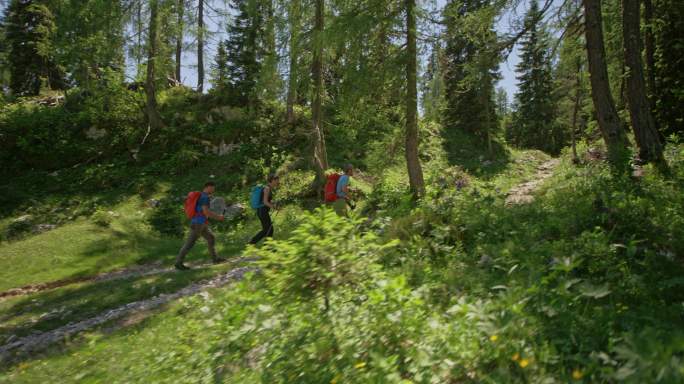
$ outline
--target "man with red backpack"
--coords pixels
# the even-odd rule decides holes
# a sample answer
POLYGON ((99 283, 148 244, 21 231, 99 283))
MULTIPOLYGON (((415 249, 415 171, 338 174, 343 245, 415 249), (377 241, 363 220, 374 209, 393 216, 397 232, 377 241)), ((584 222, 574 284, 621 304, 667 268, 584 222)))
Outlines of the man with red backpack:
POLYGON ((351 204, 351 199, 349 187, 350 183, 350 179, 354 172, 353 166, 350 164, 345 164, 344 169, 344 173, 340 175, 336 173, 329 175, 325 189, 325 200, 332 204, 334 211, 340 216, 347 216, 347 206, 351 204))
POLYGON ((195 191, 189 193, 185 203, 186 216, 191 220, 190 228, 191 226, 190 235, 181 249, 176 259, 175 268, 179 270, 187 270, 190 268, 183 264, 183 260, 200 236, 206 238, 208 245, 210 254, 214 263, 219 263, 226 260, 218 257, 215 250, 215 238, 208 225, 208 219, 210 218, 221 221, 224 221, 224 216, 209 211, 210 197, 215 191, 215 183, 210 181, 205 184, 201 192, 195 191))

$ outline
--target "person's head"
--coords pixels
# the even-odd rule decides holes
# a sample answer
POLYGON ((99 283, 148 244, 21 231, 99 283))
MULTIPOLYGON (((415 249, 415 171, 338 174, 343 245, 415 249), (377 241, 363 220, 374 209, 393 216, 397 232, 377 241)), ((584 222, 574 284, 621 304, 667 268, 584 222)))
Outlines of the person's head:
POLYGON ((280 182, 280 178, 277 174, 273 173, 271 175, 270 173, 267 179, 268 184, 273 188, 278 187, 280 182))
POLYGON ((352 176, 354 173, 354 169, 352 164, 348 163, 344 165, 343 169, 345 174, 352 176))
POLYGON ((203 191, 211 195, 212 194, 215 192, 215 188, 216 186, 215 182, 211 181, 209 181, 204 184, 204 186, 203 191))

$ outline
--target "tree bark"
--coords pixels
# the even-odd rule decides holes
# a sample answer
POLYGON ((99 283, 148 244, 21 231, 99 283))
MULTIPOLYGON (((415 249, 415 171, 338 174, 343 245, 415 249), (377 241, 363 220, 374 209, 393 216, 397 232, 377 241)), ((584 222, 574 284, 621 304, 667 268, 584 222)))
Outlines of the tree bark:
POLYGON ((157 51, 158 37, 158 0, 150 0, 150 20, 148 38, 148 49, 147 68, 145 89, 146 93, 146 109, 148 120, 150 130, 157 130, 163 126, 162 120, 157 108, 156 91, 155 80, 156 82, 155 67, 155 63, 157 51))
POLYGON ((623 31, 624 59, 627 70, 626 77, 628 109, 636 141, 639 148, 639 156, 642 161, 664 165, 663 147, 657 132, 647 97, 641 55, 640 12, 640 5, 639 0, 622 0, 623 14, 623 31))
POLYGON ((615 169, 624 170, 627 164, 627 147, 629 143, 616 110, 614 101, 610 91, 606 63, 602 24, 601 5, 600 0, 583 0, 585 15, 585 33, 592 98, 596 113, 599 127, 607 147, 609 160, 615 169))
POLYGON ((315 187, 321 191, 325 181, 325 172, 328 167, 327 160, 327 155, 323 130, 321 126, 322 114, 321 108, 324 89, 323 84, 323 41, 324 19, 324 0, 315 0, 315 14, 313 39, 314 47, 312 69, 312 75, 314 86, 314 99, 312 105, 313 143, 314 147, 314 165, 316 173, 315 187))
POLYGON ((204 0, 199 0, 198 7, 198 20, 197 43, 197 55, 198 77, 197 90, 199 93, 203 93, 204 81, 205 74, 204 73, 204 0))
POLYGON ((406 15, 407 45, 406 58, 407 94, 406 117, 406 150, 405 154, 406 158, 408 171, 410 188, 415 198, 421 197, 424 192, 424 181, 419 156, 418 145, 419 147, 417 116, 417 52, 416 31, 415 0, 405 0, 406 15))
POLYGON ((644 40, 645 46, 646 68, 646 76, 647 86, 650 97, 649 96, 651 110, 655 110, 654 99, 656 93, 655 70, 655 44, 653 30, 653 5, 652 0, 644 0, 644 19, 646 26, 644 40))
POLYGON ((300 0, 292 0, 290 3, 290 7, 288 13, 290 34, 289 39, 289 74, 287 96, 286 107, 288 124, 293 124, 295 120, 294 107, 297 98, 298 70, 297 59, 298 55, 301 13, 301 7, 300 0))
POLYGON ((143 37, 142 26, 142 1, 139 0, 137 10, 137 39, 136 56, 137 72, 138 76, 141 76, 141 65, 143 53, 142 50, 142 35, 143 37))
POLYGON ((575 98, 574 103, 572 119, 571 137, 572 145, 573 163, 579 163, 579 158, 577 152, 576 145, 577 117, 579 112, 581 99, 581 86, 582 68, 581 61, 578 57, 577 64, 575 98))
POLYGON ((181 81, 182 48, 183 42, 183 31, 184 25, 183 21, 184 11, 185 3, 184 5, 184 0, 178 0, 177 5, 177 28, 178 28, 176 40, 175 65, 175 80, 180 83, 181 81))

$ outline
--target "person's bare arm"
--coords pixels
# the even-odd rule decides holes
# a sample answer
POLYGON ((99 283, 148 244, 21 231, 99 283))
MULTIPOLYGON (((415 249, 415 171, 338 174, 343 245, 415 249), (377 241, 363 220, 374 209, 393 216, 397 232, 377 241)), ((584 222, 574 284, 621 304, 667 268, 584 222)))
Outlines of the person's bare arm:
POLYGON ((265 187, 263 193, 263 204, 268 207, 275 210, 276 209, 275 205, 270 202, 270 195, 271 191, 270 187, 265 187))
POLYGON ((208 218, 212 218, 218 220, 218 221, 222 221, 224 220, 224 216, 223 215, 219 215, 211 211, 210 211, 208 206, 204 205, 202 208, 204 216, 208 218))

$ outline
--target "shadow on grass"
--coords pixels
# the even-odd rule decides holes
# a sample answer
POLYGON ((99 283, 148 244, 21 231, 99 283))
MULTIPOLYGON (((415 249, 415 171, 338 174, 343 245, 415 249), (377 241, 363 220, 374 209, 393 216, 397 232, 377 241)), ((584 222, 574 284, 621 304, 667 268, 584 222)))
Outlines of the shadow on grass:
POLYGON ((481 139, 457 130, 444 131, 444 136, 443 147, 446 152, 448 163, 453 166, 460 166, 473 175, 484 180, 488 180, 493 178, 507 169, 511 160, 511 155, 509 150, 503 144, 496 140, 491 140, 491 150, 489 144, 481 139))

